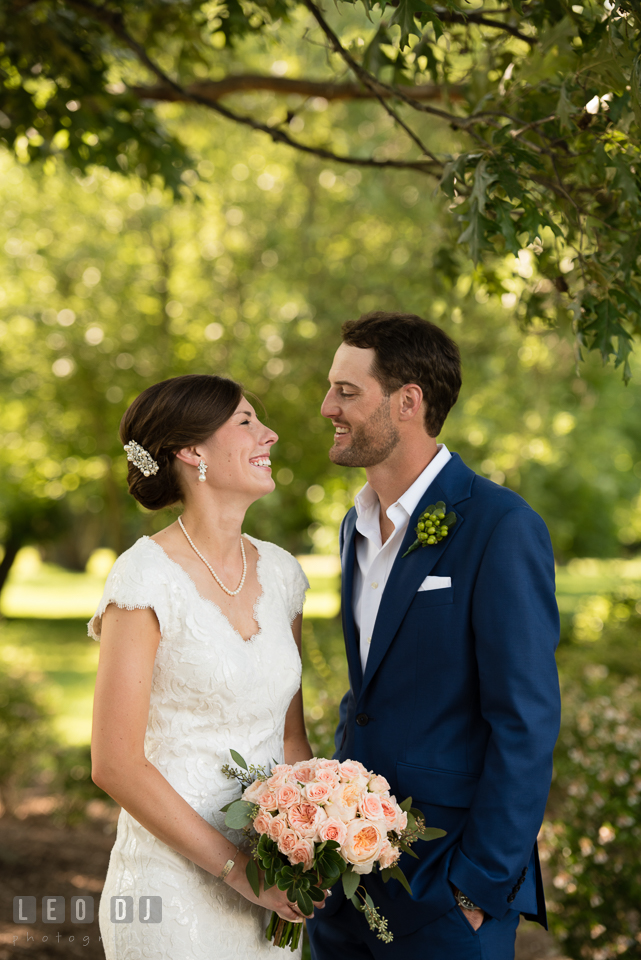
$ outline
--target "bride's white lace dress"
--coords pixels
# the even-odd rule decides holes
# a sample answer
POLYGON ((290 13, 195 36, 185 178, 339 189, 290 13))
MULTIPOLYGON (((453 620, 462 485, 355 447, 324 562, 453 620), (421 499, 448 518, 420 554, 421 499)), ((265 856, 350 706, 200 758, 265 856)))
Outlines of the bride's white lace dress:
MULTIPOLYGON (((145 536, 119 557, 110 573, 99 608, 89 625, 90 636, 99 640, 102 615, 110 602, 127 609, 153 607, 160 625, 161 637, 155 661, 144 753, 182 797, 214 827, 238 845, 243 835, 226 827, 220 808, 238 795, 238 785, 221 774, 221 766, 231 762, 230 747, 256 766, 283 761, 284 716, 301 682, 301 662, 290 624, 301 611, 308 582, 296 559, 274 544, 249 538, 259 551, 258 578, 263 590, 254 610, 259 632, 246 642, 216 605, 202 597, 185 571, 153 540, 145 536)), ((251 960, 263 956, 282 956, 263 936, 269 917, 265 910, 250 903, 224 883, 153 836, 122 809, 100 904, 100 930, 107 960, 251 960), (133 923, 113 923, 110 918, 111 897, 133 896, 133 923), (139 921, 139 897, 162 897, 162 920, 159 924, 139 921)))

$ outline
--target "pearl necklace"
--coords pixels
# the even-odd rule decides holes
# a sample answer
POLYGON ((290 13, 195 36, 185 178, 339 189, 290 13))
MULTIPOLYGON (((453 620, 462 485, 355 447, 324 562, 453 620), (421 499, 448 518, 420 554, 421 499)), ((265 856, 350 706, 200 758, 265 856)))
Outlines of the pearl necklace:
POLYGON ((243 573, 239 584, 236 590, 232 591, 225 586, 209 563, 196 547, 184 526, 181 517, 178 517, 178 522, 183 532, 189 543, 195 552, 205 564, 218 584, 225 593, 232 597, 238 595, 242 589, 246 578, 247 568, 247 563, 242 534, 240 540, 240 544, 243 563, 243 573))

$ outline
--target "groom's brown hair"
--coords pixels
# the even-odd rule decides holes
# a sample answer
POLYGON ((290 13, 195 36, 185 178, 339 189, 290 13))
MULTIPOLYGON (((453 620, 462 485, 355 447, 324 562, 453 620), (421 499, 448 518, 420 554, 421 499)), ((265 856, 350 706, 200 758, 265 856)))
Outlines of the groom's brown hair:
POLYGON ((343 343, 360 348, 373 348, 376 353, 371 372, 378 381, 385 394, 389 395, 409 383, 418 384, 422 389, 425 402, 425 429, 432 438, 438 436, 450 410, 457 400, 462 382, 460 356, 456 343, 436 325, 414 314, 377 311, 364 314, 358 319, 345 322, 342 328, 343 343))

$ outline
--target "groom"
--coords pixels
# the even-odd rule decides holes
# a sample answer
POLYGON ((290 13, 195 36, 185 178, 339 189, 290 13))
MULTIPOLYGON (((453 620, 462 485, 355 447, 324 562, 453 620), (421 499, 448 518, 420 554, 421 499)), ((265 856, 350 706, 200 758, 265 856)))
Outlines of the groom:
POLYGON ((338 760, 355 759, 386 777, 399 802, 410 795, 429 825, 447 830, 447 836, 415 847, 419 860, 403 855, 400 863, 412 886, 411 898, 395 879, 384 885, 378 872, 362 879, 394 936, 393 944, 381 943, 336 884, 324 910, 308 923, 313 960, 512 960, 519 915, 547 924, 536 840, 548 794, 560 709, 554 653, 559 633, 552 549, 544 521, 516 494, 477 475, 436 439, 462 385, 457 345, 438 327, 414 315, 376 312, 346 323, 329 376, 330 388, 320 410, 336 427, 330 460, 343 466, 366 467, 367 482, 341 525, 342 612, 351 688, 342 701, 336 740, 338 760), (440 500, 457 518, 447 537, 402 556, 414 541, 419 514, 440 500))

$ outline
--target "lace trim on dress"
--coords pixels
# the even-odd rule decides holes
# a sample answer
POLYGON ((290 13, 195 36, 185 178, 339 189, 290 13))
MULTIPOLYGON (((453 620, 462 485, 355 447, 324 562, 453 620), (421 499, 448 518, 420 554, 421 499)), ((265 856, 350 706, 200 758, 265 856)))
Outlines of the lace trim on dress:
POLYGON ((215 602, 201 595, 196 584, 182 566, 170 557, 158 542, 147 536, 141 538, 154 544, 162 553, 168 562, 179 568, 185 577, 192 585, 195 592, 200 600, 212 606, 226 622, 235 634, 244 642, 248 643, 258 640, 263 631, 258 615, 261 604, 265 595, 265 586, 261 574, 263 555, 257 545, 252 538, 245 534, 244 535, 255 546, 258 555, 256 570, 257 579, 262 591, 252 607, 253 618, 259 629, 247 639, 243 638, 238 630, 215 602))

